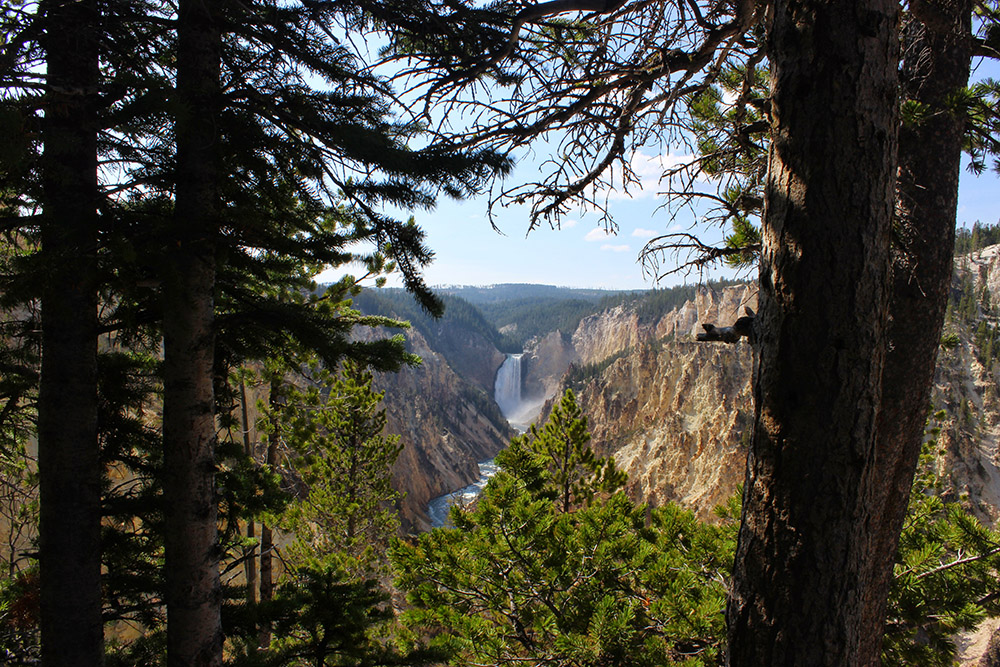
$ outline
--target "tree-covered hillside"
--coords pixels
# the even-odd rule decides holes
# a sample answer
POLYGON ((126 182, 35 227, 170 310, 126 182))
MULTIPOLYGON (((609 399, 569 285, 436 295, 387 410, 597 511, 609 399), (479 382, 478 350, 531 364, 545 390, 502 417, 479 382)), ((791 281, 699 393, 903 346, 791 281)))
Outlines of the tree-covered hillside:
POLYGON ((572 288, 549 285, 518 283, 506 283, 498 285, 446 287, 438 288, 440 293, 456 296, 478 306, 486 304, 529 299, 574 300, 596 302, 610 295, 619 293, 613 290, 572 288))
POLYGON ((397 319, 407 321, 430 340, 436 337, 435 331, 442 323, 455 323, 479 334, 499 348, 500 336, 493 324, 485 318, 481 311, 462 298, 443 293, 441 295, 444 306, 444 315, 440 318, 436 318, 420 306, 409 292, 401 289, 363 289, 353 300, 353 306, 365 314, 390 316, 397 319))
MULTIPOLYGON (((508 284, 484 287, 442 288, 436 291, 441 295, 445 305, 444 321, 458 322, 480 334, 503 352, 514 353, 522 351, 527 341, 556 330, 568 335, 573 333, 583 318, 623 304, 636 308, 641 322, 650 322, 693 299, 699 289, 719 289, 737 283, 723 280, 710 282, 705 285, 685 285, 639 292, 631 291, 590 290, 531 284, 508 284)), ((425 335, 433 331, 435 319, 418 306, 411 295, 402 290, 389 288, 364 291, 354 299, 354 305, 366 314, 386 315, 408 321, 425 335)))

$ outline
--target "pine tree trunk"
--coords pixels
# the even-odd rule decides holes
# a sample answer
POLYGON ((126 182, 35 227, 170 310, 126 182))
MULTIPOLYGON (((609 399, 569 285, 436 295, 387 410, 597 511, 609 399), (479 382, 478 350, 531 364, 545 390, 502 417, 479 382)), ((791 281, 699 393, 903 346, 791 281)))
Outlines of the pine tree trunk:
MULTIPOLYGON (((273 583, 273 535, 270 527, 262 523, 261 528, 260 553, 260 601, 262 605, 272 601, 274 588, 273 583)), ((272 431, 268 438, 268 444, 266 458, 266 463, 272 472, 277 469, 278 461, 278 438, 276 433, 272 431)), ((270 647, 271 640, 271 624, 266 620, 261 623, 258 639, 258 646, 262 648, 270 647)), ((272 379, 269 389, 269 394, 272 412, 277 414, 280 381, 272 379)))
POLYGON ((44 17, 47 85, 43 126, 43 195, 42 252, 48 274, 42 297, 42 364, 38 405, 38 433, 40 500, 41 634, 44 665, 82 667, 103 663, 103 627, 101 615, 100 546, 100 468, 97 429, 97 288, 96 253, 98 226, 97 136, 98 32, 99 11, 94 1, 67 2, 55 0, 39 7, 44 17))
POLYGON ((221 40, 217 16, 218 6, 211 0, 181 0, 178 5, 177 98, 176 102, 177 174, 174 227, 175 243, 165 257, 164 292, 164 466, 165 534, 168 665, 179 667, 218 665, 222 664, 221 593, 218 564, 217 513, 214 482, 216 431, 213 388, 215 253, 214 241, 218 212, 218 114, 221 40))
MULTIPOLYGON (((899 141, 899 167, 897 183, 897 219, 894 230, 889 339, 890 347, 883 376, 882 409, 879 416, 879 436, 875 462, 876 478, 884 480, 876 506, 881 507, 880 521, 873 536, 869 563, 876 586, 887 590, 891 582, 895 554, 924 433, 935 366, 951 281, 964 117, 949 104, 949 97, 968 85, 971 54, 971 6, 967 0, 936 3, 932 19, 921 23, 922 3, 911 3, 911 10, 903 29, 903 57, 901 71, 901 98, 927 104, 933 113, 921 124, 901 127, 899 141)), ((884 598, 870 597, 865 620, 867 641, 859 665, 878 665, 887 603, 884 598)))
MULTIPOLYGON (((256 603, 257 573, 257 557, 256 546, 252 544, 255 534, 255 523, 251 515, 247 521, 247 537, 251 544, 244 553, 245 571, 247 590, 247 601, 251 606, 256 603)), ((245 382, 241 377, 240 386, 241 420, 245 454, 251 461, 255 461, 253 444, 250 435, 250 427, 248 413, 245 382)))
POLYGON ((868 0, 858 3, 784 1, 776 2, 768 43, 772 74, 772 141, 766 190, 758 317, 758 357, 754 375, 755 423, 745 485, 743 512, 728 611, 730 666, 856 665, 864 638, 861 614, 870 596, 885 596, 864 580, 876 485, 874 458, 887 330, 889 245, 894 196, 897 123, 898 5, 888 0, 868 0))
MULTIPOLYGON (((261 604, 270 602, 273 597, 273 548, 274 548, 272 531, 270 527, 262 523, 261 528, 260 553, 260 582, 259 589, 261 604)), ((275 470, 278 462, 276 438, 272 435, 269 439, 267 451, 267 463, 271 470, 275 470)), ((261 648, 267 648, 271 642, 271 627, 269 622, 265 621, 261 624, 259 635, 258 644, 261 648)), ((274 391, 272 386, 272 397, 274 391)))

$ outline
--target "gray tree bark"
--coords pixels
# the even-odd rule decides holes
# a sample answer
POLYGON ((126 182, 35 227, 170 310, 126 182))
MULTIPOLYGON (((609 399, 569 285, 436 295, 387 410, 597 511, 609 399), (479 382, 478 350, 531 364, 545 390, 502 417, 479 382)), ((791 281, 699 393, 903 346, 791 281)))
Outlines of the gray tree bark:
POLYGON ((178 29, 176 112, 177 169, 173 243, 164 260, 163 297, 164 313, 164 476, 167 630, 167 664, 173 667, 222 665, 221 593, 215 488, 215 457, 216 431, 213 383, 214 337, 215 240, 218 225, 220 164, 218 139, 221 38, 218 3, 213 0, 179 0, 178 29))
POLYGON ((44 665, 82 667, 103 663, 103 627, 101 613, 100 507, 101 475, 97 429, 97 255, 98 221, 97 138, 98 32, 99 10, 92 0, 73 2, 55 0, 41 4, 45 32, 43 39, 47 72, 42 155, 42 253, 47 273, 42 296, 42 363, 38 405, 38 434, 40 498, 41 637, 44 665))
MULTIPOLYGON (((936 360, 951 281, 960 166, 965 117, 949 100, 954 94, 967 86, 972 52, 971 3, 967 0, 951 0, 935 4, 933 13, 922 2, 911 3, 903 28, 903 51, 901 71, 901 99, 916 101, 928 106, 931 114, 918 125, 903 125, 900 130, 897 188, 897 216, 894 228, 889 337, 890 345, 883 374, 882 405, 878 425, 879 435, 874 464, 876 478, 882 480, 875 502, 879 512, 869 551, 870 578, 878 589, 888 589, 892 579, 893 564, 924 432, 936 360)), ((863 623, 868 627, 860 665, 878 665, 886 612, 886 598, 870 598, 863 623)))
POLYGON ((755 423, 745 485, 743 512, 727 618, 729 629, 728 664, 738 666, 858 665, 865 640, 861 614, 872 597, 885 597, 866 577, 871 526, 877 521, 875 451, 887 333, 889 245, 895 187, 897 134, 898 5, 888 0, 849 3, 785 0, 776 2, 767 40, 772 76, 772 140, 766 189, 754 381, 755 423))

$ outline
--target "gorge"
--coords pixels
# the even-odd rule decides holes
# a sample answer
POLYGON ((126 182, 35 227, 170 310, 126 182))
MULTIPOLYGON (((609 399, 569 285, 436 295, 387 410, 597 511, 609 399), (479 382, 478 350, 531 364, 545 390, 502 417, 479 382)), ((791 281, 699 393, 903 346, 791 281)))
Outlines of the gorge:
MULTIPOLYGON (((407 446, 395 472, 398 485, 408 494, 401 509, 409 530, 422 530, 432 525, 426 508, 432 499, 466 489, 469 494, 481 478, 480 462, 489 461, 532 416, 533 409, 548 414, 544 401, 571 387, 589 420, 593 448, 602 455, 613 455, 629 476, 628 489, 634 498, 657 505, 675 500, 709 520, 714 506, 725 500, 742 480, 747 432, 753 417, 750 382, 753 360, 749 344, 694 343, 702 322, 730 324, 746 306, 755 307, 755 291, 748 285, 729 284, 677 288, 640 294, 590 295, 588 310, 577 304, 566 330, 533 331, 529 339, 506 344, 497 329, 508 332, 529 328, 522 308, 522 322, 504 323, 494 304, 490 323, 459 289, 447 295, 450 312, 438 322, 416 318, 407 335, 411 348, 425 359, 421 367, 382 379, 391 428, 402 435, 407 446)), ((933 404, 948 413, 942 429, 938 467, 948 471, 952 497, 967 497, 976 514, 992 523, 1000 513, 1000 474, 994 460, 1000 435, 997 365, 984 360, 1000 352, 1000 341, 988 350, 983 325, 991 317, 981 302, 983 291, 1000 289, 1000 260, 994 247, 957 260, 953 312, 965 295, 965 320, 953 315, 946 329, 956 342, 941 352, 933 404)), ((493 289, 476 288, 480 303, 503 303, 492 293, 507 289, 517 296, 513 285, 493 289)), ((556 310, 547 296, 536 297, 546 311, 556 310)), ((400 309, 391 311, 401 318, 411 314, 400 309)), ((569 290, 563 300, 574 300, 569 290)))
MULTIPOLYGON (((579 306, 553 329, 538 324, 522 302, 513 321, 503 321, 494 305, 490 319, 458 294, 448 294, 453 319, 416 323, 407 334, 411 349, 424 357, 424 366, 406 371, 410 380, 395 383, 386 400, 405 439, 407 460, 397 466, 397 484, 409 494, 402 508, 407 531, 422 531, 442 521, 446 506, 427 509, 433 497, 454 495, 466 502, 482 489, 490 470, 479 466, 498 452, 515 432, 513 415, 528 402, 542 402, 571 387, 590 424, 591 444, 599 455, 612 455, 628 476, 627 491, 631 497, 657 507, 673 501, 694 511, 701 520, 716 521, 713 508, 732 496, 743 477, 753 407, 750 381, 754 362, 750 344, 695 343, 703 323, 729 324, 757 301, 752 285, 724 284, 633 294, 603 295, 579 306)), ((997 310, 991 297, 1000 287, 1000 247, 979 248, 956 259, 950 307, 938 362, 933 399, 937 447, 928 455, 940 479, 942 498, 961 503, 989 526, 1000 517, 1000 468, 996 465, 1000 431, 1000 345, 997 310)), ((973 664, 984 647, 967 636, 961 664, 973 664)), ((555 311, 552 300, 539 299, 539 310, 555 311)), ((985 622, 979 634, 989 635, 992 621, 985 622)), ((542 403, 540 419, 552 408, 542 403)))

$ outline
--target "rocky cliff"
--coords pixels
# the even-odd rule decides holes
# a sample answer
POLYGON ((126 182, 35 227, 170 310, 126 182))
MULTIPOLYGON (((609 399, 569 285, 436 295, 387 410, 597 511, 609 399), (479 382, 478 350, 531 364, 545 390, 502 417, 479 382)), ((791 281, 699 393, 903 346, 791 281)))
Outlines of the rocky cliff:
POLYGON ((659 312, 638 302, 623 304, 609 310, 583 319, 572 337, 572 345, 581 364, 598 363, 614 355, 650 341, 672 336, 678 339, 693 339, 695 334, 702 331, 701 323, 730 324, 742 314, 745 307, 756 308, 756 293, 754 287, 742 285, 722 288, 703 287, 697 290, 695 297, 668 311, 659 312))
POLYGON ((496 372, 505 359, 505 355, 501 352, 487 339, 458 322, 448 319, 443 319, 421 327, 425 344, 431 346, 444 356, 446 363, 462 378, 490 396, 493 395, 496 372))
POLYGON ((628 489, 634 497, 658 506, 672 500, 693 509, 703 518, 710 518, 712 509, 731 495, 743 476, 746 452, 745 435, 752 421, 750 382, 753 360, 749 344, 732 345, 695 343, 694 337, 704 322, 730 324, 748 307, 755 307, 755 293, 747 286, 699 290, 694 298, 666 312, 657 313, 628 303, 582 320, 572 339, 578 363, 564 381, 575 390, 588 419, 595 449, 604 455, 612 454, 629 476, 628 489))
POLYGON ((405 493, 402 503, 402 516, 405 529, 416 530, 428 528, 426 506, 431 499, 473 483, 479 476, 478 461, 492 458, 514 434, 494 404, 491 395, 459 374, 444 355, 434 350, 419 331, 411 330, 407 335, 408 347, 423 359, 420 366, 377 376, 376 385, 385 392, 384 404, 387 414, 387 431, 400 435, 404 446, 393 472, 396 488, 405 493))
MULTIPOLYGON (((423 358, 419 366, 376 376, 375 385, 386 393, 383 402, 387 415, 387 432, 401 435, 403 449, 393 470, 394 482, 397 489, 405 494, 401 504, 401 518, 405 530, 422 530, 429 526, 425 508, 431 499, 464 487, 479 478, 478 462, 491 458, 506 445, 514 433, 493 401, 493 384, 496 372, 505 357, 488 338, 489 328, 468 304, 450 300, 443 318, 435 320, 415 308, 409 295, 389 291, 388 295, 369 294, 357 301, 363 312, 410 320, 414 326, 404 332, 408 350, 423 358)), ((383 331, 358 330, 358 336, 385 336, 383 331)))
MULTIPOLYGON (((574 388, 590 424, 594 444, 603 454, 613 454, 619 465, 629 473, 629 488, 635 497, 657 504, 673 499, 707 518, 713 506, 728 496, 742 480, 746 449, 746 434, 753 420, 750 387, 753 357, 747 342, 736 345, 692 342, 704 322, 728 325, 757 301, 751 287, 702 290, 692 300, 668 312, 645 317, 627 304, 582 320, 572 339, 577 362, 563 383, 574 388)), ((1000 518, 1000 321, 993 294, 1000 295, 1000 245, 957 259, 953 298, 945 331, 947 344, 940 350, 931 409, 943 412, 937 465, 949 484, 952 498, 964 498, 979 518, 994 526, 1000 518)))
POLYGON ((525 400, 540 403, 556 394, 561 386, 562 378, 572 363, 580 358, 570 338, 559 331, 553 331, 543 337, 530 340, 526 345, 522 359, 522 395, 525 400))
POLYGON ((932 410, 944 410, 944 419, 937 424, 941 429, 937 465, 950 484, 951 495, 955 498, 965 498, 979 518, 994 526, 1000 518, 1000 413, 1000 337, 998 333, 998 310, 993 304, 1000 292, 1000 246, 992 246, 957 259, 950 306, 946 320, 942 348, 939 353, 932 399, 932 410))
POLYGON ((578 399, 588 417, 595 450, 604 455, 613 454, 619 466, 629 474, 628 489, 632 496, 656 506, 672 500, 695 510, 700 517, 710 519, 712 508, 723 502, 743 479, 748 431, 752 421, 750 384, 752 357, 749 345, 710 345, 675 339, 644 342, 612 363, 595 378, 578 383, 578 399))

